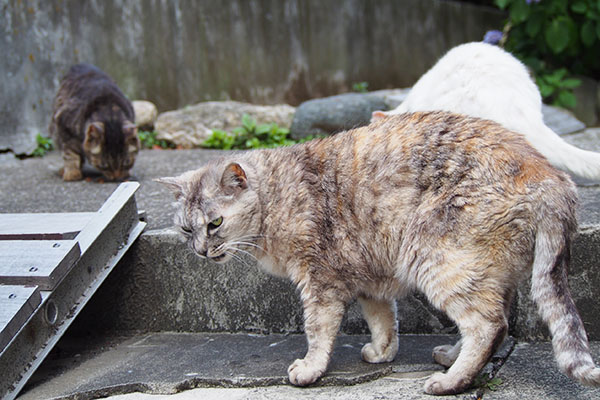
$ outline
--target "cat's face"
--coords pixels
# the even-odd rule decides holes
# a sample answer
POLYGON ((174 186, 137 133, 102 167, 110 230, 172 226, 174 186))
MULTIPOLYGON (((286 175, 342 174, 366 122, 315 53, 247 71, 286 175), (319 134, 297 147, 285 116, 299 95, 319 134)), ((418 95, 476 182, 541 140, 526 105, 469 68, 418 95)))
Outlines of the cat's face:
POLYGON ((136 128, 129 120, 122 123, 112 124, 107 124, 100 122, 96 122, 90 123, 87 127, 83 145, 83 149, 87 159, 91 165, 100 170, 105 177, 109 180, 123 180, 129 176, 129 170, 133 167, 135 160, 140 148, 140 144, 136 128))
POLYGON ((162 178, 157 180, 170 188, 175 195, 178 205, 178 209, 175 214, 175 225, 186 238, 191 249, 202 258, 207 258, 222 264, 234 257, 239 257, 240 253, 255 253, 260 221, 260 207, 257 194, 250 186, 244 169, 236 162, 227 165, 219 164, 208 166, 196 171, 190 171, 176 178, 162 178))

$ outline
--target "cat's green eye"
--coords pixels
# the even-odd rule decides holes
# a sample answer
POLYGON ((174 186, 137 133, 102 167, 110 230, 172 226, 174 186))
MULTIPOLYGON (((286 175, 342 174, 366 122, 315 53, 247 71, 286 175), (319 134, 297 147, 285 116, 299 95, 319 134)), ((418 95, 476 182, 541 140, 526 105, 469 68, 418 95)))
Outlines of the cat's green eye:
POLYGON ((210 231, 215 229, 222 225, 223 221, 223 217, 219 217, 215 219, 208 224, 208 230, 210 231))

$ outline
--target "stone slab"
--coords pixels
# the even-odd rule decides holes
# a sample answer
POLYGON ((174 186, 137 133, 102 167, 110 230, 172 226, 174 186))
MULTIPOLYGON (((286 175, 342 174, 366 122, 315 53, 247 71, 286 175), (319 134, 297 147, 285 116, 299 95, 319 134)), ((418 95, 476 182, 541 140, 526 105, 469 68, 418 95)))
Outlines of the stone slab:
MULTIPOLYGON (((147 394, 166 394, 179 392, 197 387, 259 387, 288 385, 287 368, 295 359, 303 357, 306 350, 306 341, 304 335, 252 335, 169 333, 152 333, 131 338, 105 348, 106 342, 90 346, 89 342, 67 348, 59 348, 60 356, 48 360, 32 379, 20 397, 21 400, 47 398, 60 399, 73 397, 76 392, 79 399, 141 391, 147 394)), ((366 336, 339 335, 327 374, 312 387, 333 386, 337 387, 358 384, 385 376, 393 378, 421 378, 444 368, 432 362, 431 351, 434 346, 451 343, 456 340, 456 336, 440 335, 404 335, 400 337, 400 352, 393 363, 369 364, 361 360, 360 349, 370 339, 366 336)), ((411 387, 418 393, 422 392, 422 381, 411 387)))
MULTIPOLYGON (((339 336, 327 375, 316 384, 306 388, 297 388, 288 384, 286 371, 289 363, 305 354, 306 341, 302 335, 269 335, 265 336, 220 334, 154 333, 130 338, 100 338, 90 342, 89 338, 77 343, 72 341, 59 343, 55 357, 49 358, 30 382, 19 399, 26 400, 42 398, 65 399, 69 398, 88 399, 102 396, 114 400, 165 399, 174 400, 205 399, 309 399, 323 400, 340 399, 432 399, 421 390, 429 374, 442 368, 431 361, 432 346, 453 342, 456 337, 445 335, 401 335, 399 356, 392 363, 375 365, 364 363, 360 358, 360 348, 368 340, 367 336, 339 336)), ((549 343, 515 343, 511 340, 507 341, 488 366, 504 364, 495 375, 502 380, 493 390, 483 386, 475 387, 460 395, 445 397, 455 399, 594 399, 600 396, 599 389, 584 387, 572 381, 557 370, 549 343)), ((600 355, 600 342, 591 342, 592 352, 596 360, 600 355)))

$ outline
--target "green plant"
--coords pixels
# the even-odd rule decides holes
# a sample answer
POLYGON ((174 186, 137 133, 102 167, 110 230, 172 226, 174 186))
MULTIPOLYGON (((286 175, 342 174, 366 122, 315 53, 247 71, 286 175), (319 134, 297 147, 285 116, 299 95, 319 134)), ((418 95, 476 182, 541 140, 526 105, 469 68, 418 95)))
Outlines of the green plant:
POLYGON ((514 54, 533 70, 536 76, 536 80, 545 99, 557 105, 573 108, 575 104, 573 89, 581 84, 580 80, 572 79, 573 74, 585 75, 595 79, 600 79, 600 4, 599 0, 495 0, 495 4, 501 9, 508 11, 508 19, 503 32, 508 35, 505 45, 506 49, 514 54))
POLYGON ((162 139, 157 139, 157 131, 138 131, 138 136, 140 140, 142 147, 148 149, 159 148, 164 149, 175 148, 174 144, 162 139))
POLYGON ((352 85, 353 91, 361 93, 366 93, 368 90, 368 82, 357 82, 352 85))
POLYGON ((31 154, 31 156, 38 157, 42 157, 48 152, 54 149, 54 145, 52 139, 48 137, 45 137, 38 133, 36 136, 36 140, 37 146, 31 154))
POLYGON ((289 130, 281 127, 274 123, 270 124, 257 124, 255 120, 251 116, 244 114, 241 121, 242 125, 238 128, 234 128, 231 133, 221 130, 214 130, 210 137, 204 141, 202 147, 228 150, 235 149, 245 149, 268 148, 290 145, 297 143, 297 142, 287 137, 289 130))
POLYGON ((581 84, 581 80, 574 78, 567 77, 568 72, 566 68, 559 68, 550 73, 540 74, 536 77, 536 82, 543 98, 553 99, 553 104, 569 108, 574 108, 576 104, 576 99, 573 93, 573 89, 577 87, 581 84))
POLYGON ((499 386, 503 383, 501 378, 494 377, 492 378, 488 377, 487 374, 480 374, 475 380, 473 384, 474 387, 482 388, 487 389, 493 391, 497 390, 499 386))

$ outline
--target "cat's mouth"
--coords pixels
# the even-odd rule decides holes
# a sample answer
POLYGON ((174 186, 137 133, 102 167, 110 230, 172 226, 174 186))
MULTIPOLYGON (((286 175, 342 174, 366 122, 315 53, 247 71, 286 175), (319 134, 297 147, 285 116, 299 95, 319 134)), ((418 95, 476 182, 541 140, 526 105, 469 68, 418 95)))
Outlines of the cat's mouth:
POLYGON ((209 257, 211 261, 217 262, 217 263, 226 261, 227 257, 227 253, 222 253, 222 254, 217 256, 209 257))

